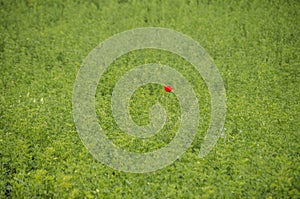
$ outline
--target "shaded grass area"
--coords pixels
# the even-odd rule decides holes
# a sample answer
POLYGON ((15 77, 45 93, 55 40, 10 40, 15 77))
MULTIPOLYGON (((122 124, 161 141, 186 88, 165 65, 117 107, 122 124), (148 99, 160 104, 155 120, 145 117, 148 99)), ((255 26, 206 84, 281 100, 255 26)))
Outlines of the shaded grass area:
POLYGON ((198 198, 231 198, 242 197, 269 198, 300 198, 299 128, 300 94, 299 16, 300 4, 296 1, 182 1, 178 0, 174 1, 82 1, 5 1, 1 0, 0 5, 1 38, 0 43, 0 154, 1 164, 0 187, 0 198, 198 198), (148 142, 131 139, 118 130, 109 111, 110 94, 116 81, 129 68, 142 63, 160 62, 176 68, 192 83, 197 95, 201 109, 201 125, 197 136, 189 150, 170 166, 153 173, 141 174, 133 174, 116 171, 94 160, 81 141, 74 126, 71 103, 73 86, 78 71, 82 62, 89 52, 103 40, 116 33, 133 28, 149 26, 165 27, 184 33, 200 43, 212 57, 224 80, 227 96, 226 139, 221 139, 211 153, 203 159, 197 157, 209 122, 210 112, 209 94, 203 81, 185 61, 170 53, 154 51, 133 52, 119 59, 110 67, 101 80, 97 92, 97 113, 103 126, 114 133, 107 136, 121 147, 129 150, 142 152, 158 148, 168 143, 176 131, 176 117, 179 112, 175 99, 165 93, 156 85, 149 85, 138 90, 132 98, 131 116, 140 124, 147 123, 147 112, 152 103, 160 100, 168 110, 169 122, 165 128, 169 131, 168 135, 158 135, 148 142))

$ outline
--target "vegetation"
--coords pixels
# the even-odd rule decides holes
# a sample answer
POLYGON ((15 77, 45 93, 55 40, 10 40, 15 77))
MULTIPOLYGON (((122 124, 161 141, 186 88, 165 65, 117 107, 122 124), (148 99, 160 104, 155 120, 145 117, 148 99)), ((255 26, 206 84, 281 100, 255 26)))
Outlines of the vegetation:
POLYGON ((22 0, 18 1, 0 0, 0 154, 0 198, 300 198, 300 146, 299 142, 300 130, 300 94, 299 15, 300 5, 298 1, 279 0, 275 1, 246 0, 238 1, 182 0, 165 1, 159 0, 106 0, 96 1, 22 0), (220 140, 209 155, 202 159, 198 155, 210 118, 210 96, 203 80, 195 73, 191 65, 181 58, 171 53, 151 49, 131 52, 116 60, 104 74, 97 89, 96 102, 97 113, 101 124, 112 133, 107 136, 119 146, 128 150, 144 152, 162 147, 173 138, 178 127, 177 115, 180 111, 175 97, 166 92, 158 85, 147 85, 137 90, 132 98, 130 112, 134 120, 139 124, 147 124, 149 107, 159 100, 168 112, 168 121, 164 129, 168 134, 159 134, 146 141, 131 138, 117 128, 110 110, 110 96, 114 85, 129 68, 145 63, 163 63, 176 68, 192 83, 199 101, 201 118, 199 131, 190 149, 171 165, 155 172, 143 174, 126 173, 112 169, 94 159, 82 143, 76 130, 72 114, 72 92, 74 83, 81 64, 90 51, 101 42, 114 34, 133 28, 154 26, 168 28, 184 33, 200 43, 214 60, 224 81, 227 94, 226 137, 220 140))

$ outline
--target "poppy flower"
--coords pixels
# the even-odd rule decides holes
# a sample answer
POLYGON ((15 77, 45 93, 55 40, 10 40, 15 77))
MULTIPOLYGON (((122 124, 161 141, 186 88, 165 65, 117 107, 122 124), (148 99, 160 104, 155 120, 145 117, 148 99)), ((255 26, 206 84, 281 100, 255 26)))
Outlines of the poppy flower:
POLYGON ((164 86, 164 90, 167 92, 170 92, 174 89, 172 87, 168 86, 164 86))

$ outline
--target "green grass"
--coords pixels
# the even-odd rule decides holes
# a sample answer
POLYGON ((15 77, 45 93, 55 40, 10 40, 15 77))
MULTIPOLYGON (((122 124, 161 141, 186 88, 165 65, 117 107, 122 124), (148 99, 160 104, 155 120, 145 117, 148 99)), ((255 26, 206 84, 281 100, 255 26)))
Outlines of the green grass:
POLYGON ((0 198, 300 198, 300 192, 300 91, 300 47, 299 37, 300 17, 299 13, 300 5, 298 1, 208 1, 185 0, 165 1, 156 0, 150 1, 125 0, 113 1, 61 1, 55 0, 37 1, 33 0, 21 1, 0 0, 0 57, 0 198), (114 170, 95 160, 81 142, 73 121, 71 104, 73 87, 80 65, 89 52, 102 41, 114 34, 130 29, 151 26, 168 28, 184 33, 200 43, 212 57, 224 81, 227 94, 226 139, 221 139, 209 155, 201 160, 198 155, 210 118, 210 99, 208 91, 203 80, 195 74, 191 65, 179 57, 170 53, 156 50, 147 50, 132 52, 122 57, 112 64, 103 76, 97 90, 97 112, 101 125, 110 132, 108 137, 119 146, 131 151, 147 152, 162 147, 172 140, 179 125, 177 119, 180 111, 175 97, 166 93, 157 85, 148 85, 141 88, 135 93, 131 101, 130 112, 134 120, 139 124, 145 124, 149 121, 147 109, 156 102, 161 102, 168 112, 168 121, 164 129, 168 134, 159 134, 146 140, 133 139, 117 128, 110 111, 110 95, 114 85, 128 69, 143 63, 158 63, 167 64, 179 71, 190 81, 196 91, 201 111, 201 118, 199 131, 189 150, 170 166, 152 173, 140 174, 126 173, 114 170))

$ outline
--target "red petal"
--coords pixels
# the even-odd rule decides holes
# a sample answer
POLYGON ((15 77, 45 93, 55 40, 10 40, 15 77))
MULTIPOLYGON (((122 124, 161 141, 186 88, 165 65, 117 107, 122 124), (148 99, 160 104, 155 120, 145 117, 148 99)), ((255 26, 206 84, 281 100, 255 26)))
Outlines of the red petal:
POLYGON ((169 86, 164 86, 164 90, 167 92, 171 92, 173 89, 169 86))

